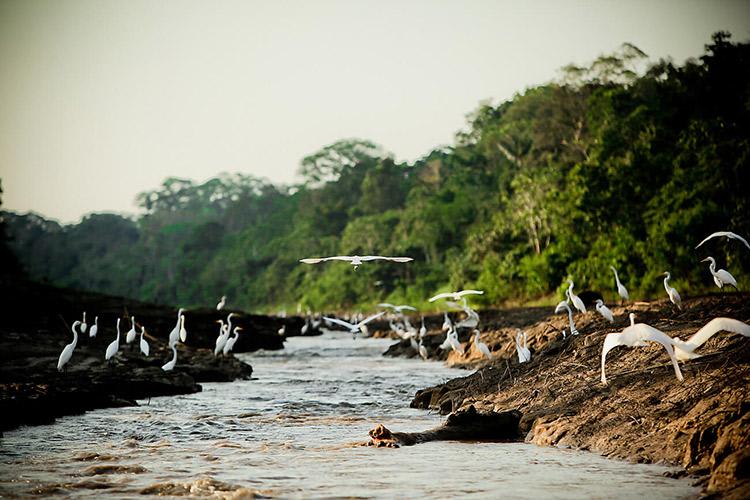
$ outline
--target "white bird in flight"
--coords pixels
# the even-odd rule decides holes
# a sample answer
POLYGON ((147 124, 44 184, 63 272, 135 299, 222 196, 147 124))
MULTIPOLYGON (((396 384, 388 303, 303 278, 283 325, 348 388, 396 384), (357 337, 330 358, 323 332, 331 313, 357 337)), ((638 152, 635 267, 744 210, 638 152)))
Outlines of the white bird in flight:
POLYGON ((183 314, 184 310, 183 308, 179 308, 177 315, 177 321, 175 326, 169 335, 168 340, 168 346, 172 347, 172 345, 176 344, 179 339, 180 335, 181 318, 183 314))
POLYGON ((62 372, 64 368, 71 358, 74 350, 77 344, 78 338, 78 334, 76 328, 82 323, 79 321, 75 321, 72 326, 73 341, 65 346, 60 355, 57 366, 58 371, 62 372))
POLYGON ((362 263, 377 260, 384 260, 402 263, 413 261, 413 258, 407 257, 396 257, 374 256, 331 256, 333 257, 315 258, 310 258, 300 259, 300 262, 308 264, 316 264, 322 262, 335 260, 348 262, 354 267, 355 271, 362 263))
POLYGON ((480 340, 480 332, 477 328, 474 331, 474 345, 479 352, 488 359, 492 361, 493 357, 487 345, 480 340))
POLYGON ((727 231, 720 231, 711 234, 698 244, 695 248, 698 248, 710 239, 717 237, 726 237, 730 239, 736 239, 742 242, 750 250, 750 244, 747 240, 740 236, 735 233, 727 231))
POLYGON ((136 337, 135 320, 134 316, 132 316, 131 319, 131 329, 127 332, 126 337, 126 344, 130 344, 134 341, 136 337))
POLYGON ((117 318, 116 328, 117 334, 116 339, 110 343, 106 349, 105 354, 105 360, 109 360, 115 356, 119 350, 120 332, 120 318, 117 318))
POLYGON ((145 329, 142 325, 141 327, 140 338, 140 351, 147 357, 149 356, 150 348, 148 343, 144 338, 145 329))
POLYGON ((529 362, 531 358, 531 353, 527 346, 527 333, 518 328, 515 341, 516 343, 516 347, 519 363, 529 362), (523 337, 523 346, 520 341, 522 335, 523 337))
POLYGON ((677 360, 684 361, 702 356, 693 352, 701 346, 715 334, 722 331, 740 334, 746 337, 750 337, 750 325, 738 320, 724 317, 719 317, 710 321, 687 340, 683 341, 676 337, 672 337, 677 360))
POLYGON ((223 309, 226 303, 226 296, 222 296, 219 302, 218 302, 216 306, 216 310, 219 311, 223 309))
POLYGON ((681 310, 681 298, 677 290, 668 283, 671 278, 671 274, 668 272, 666 272, 662 274, 665 276, 663 283, 664 283, 664 287, 669 297, 670 301, 674 304, 681 310))
POLYGON ((455 301, 457 301, 466 295, 471 295, 476 294, 480 295, 484 293, 483 291, 473 290, 460 290, 462 291, 441 293, 434 296, 427 301, 432 302, 440 299, 447 298, 451 298, 455 301))
POLYGON ((596 299, 596 310, 606 319, 611 323, 614 322, 614 317, 612 311, 605 305, 601 299, 596 299))
POLYGON ((173 358, 161 367, 163 371, 171 371, 175 367, 177 359, 177 354, 176 343, 170 346, 173 352, 173 358))
POLYGON ((586 308, 582 300, 577 295, 573 293, 574 283, 571 279, 568 279, 569 286, 567 290, 566 289, 566 294, 569 300, 571 300, 575 308, 581 312, 586 314, 586 308))
POLYGON ((631 325, 626 328, 620 333, 611 333, 606 335, 603 346, 601 360, 601 381, 605 384, 607 383, 605 371, 605 365, 607 353, 616 346, 622 345, 632 347, 640 347, 647 346, 646 341, 656 342, 662 345, 669 355, 672 362, 677 380, 682 381, 683 377, 679 367, 673 346, 674 342, 666 334, 655 328, 643 323, 635 323, 635 316, 632 312, 630 315, 631 325))
POLYGON ((336 318, 324 317, 326 321, 337 324, 344 327, 356 338, 357 334, 361 332, 366 334, 367 330, 365 325, 370 322, 376 319, 385 314, 385 311, 381 311, 381 312, 370 316, 363 320, 355 324, 350 323, 336 318))
POLYGON ((613 272, 615 276, 617 289, 618 293, 622 299, 626 301, 629 300, 629 295, 628 291, 625 286, 621 283, 616 269, 612 266, 609 267, 613 272))
POLYGON ((91 327, 89 330, 89 334, 90 338, 95 338, 98 332, 98 316, 95 317, 95 322, 91 327))
MULTIPOLYGON (((569 321, 570 331, 571 335, 578 335, 579 333, 574 324, 573 319, 573 314, 571 309, 567 302, 568 301, 562 301, 555 307, 555 314, 558 314, 564 310, 567 310, 569 321)), ((565 338, 564 330, 563 335, 565 338)))
POLYGON ((715 284, 721 289, 725 285, 729 285, 738 290, 736 279, 727 271, 723 269, 716 270, 716 263, 714 258, 710 256, 700 262, 710 262, 709 269, 713 277, 715 284))
POLYGON ((401 313, 404 309, 405 310, 417 311, 417 309, 411 306, 407 305, 401 305, 397 306, 389 303, 381 303, 376 306, 380 307, 384 307, 392 309, 397 313, 401 313))

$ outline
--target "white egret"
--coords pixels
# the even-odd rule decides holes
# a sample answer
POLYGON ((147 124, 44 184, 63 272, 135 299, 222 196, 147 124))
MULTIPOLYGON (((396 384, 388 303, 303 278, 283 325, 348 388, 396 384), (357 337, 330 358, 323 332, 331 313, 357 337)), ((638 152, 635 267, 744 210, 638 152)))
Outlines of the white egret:
POLYGON ((516 347, 519 363, 529 362, 531 358, 531 353, 527 346, 527 338, 526 334, 527 333, 518 328, 515 341, 516 343, 516 347), (522 335, 523 337, 523 346, 520 341, 522 335))
POLYGON ((135 320, 134 316, 132 316, 131 319, 131 329, 127 332, 126 337, 126 344, 130 344, 134 341, 136 337, 135 320))
POLYGON ((746 337, 750 337, 750 325, 738 320, 724 317, 719 317, 712 320, 700 329, 685 342, 676 337, 672 338, 677 360, 684 361, 702 356, 693 352, 701 346, 715 334, 722 331, 740 334, 746 337))
POLYGON ((612 266, 609 267, 613 272, 615 276, 617 289, 619 296, 625 301, 629 300, 629 295, 628 291, 625 286, 621 283, 616 269, 612 266))
POLYGON ((186 341, 187 333, 186 329, 185 328, 185 317, 183 314, 181 317, 180 326, 180 330, 179 335, 180 341, 184 343, 186 341))
POLYGON ((284 324, 277 332, 278 335, 283 336, 285 335, 285 331, 286 325, 284 324))
POLYGON ((150 348, 148 342, 144 339, 145 327, 141 326, 140 339, 140 351, 147 357, 149 356, 150 348))
POLYGON ((87 312, 83 311, 83 317, 80 326, 81 334, 86 333, 87 328, 86 317, 86 313, 87 312))
POLYGON ((460 343, 456 329, 455 330, 455 326, 448 335, 449 343, 453 350, 457 352, 462 355, 465 353, 464 346, 460 343))
POLYGON ((662 274, 665 276, 663 283, 664 283, 664 287, 668 295, 671 302, 675 305, 681 310, 681 298, 679 294, 675 288, 669 285, 669 281, 671 278, 671 274, 668 272, 666 272, 662 274))
POLYGON ((427 333, 427 329, 424 323, 424 317, 422 317, 421 320, 421 326, 418 333, 420 340, 425 337, 425 336, 427 333))
POLYGON ((488 359, 492 361, 493 357, 487 345, 480 340, 480 332, 477 328, 474 331, 474 345, 479 352, 488 359))
POLYGON ((184 309, 180 308, 177 314, 177 321, 175 326, 169 335, 168 340, 168 344, 170 347, 174 344, 176 344, 179 339, 180 333, 181 319, 184 309))
MULTIPOLYGON (((573 314, 571 309, 566 301, 562 301, 555 307, 555 313, 558 314, 564 310, 567 310, 569 321, 570 331, 571 335, 578 335, 579 333, 574 324, 573 319, 573 314)), ((562 335, 565 336, 565 334, 562 335)))
POLYGON ((615 322, 614 321, 614 317, 612 311, 605 305, 601 299, 596 299, 596 310, 606 319, 611 323, 615 322))
POLYGON ((418 345, 418 350, 419 354, 422 359, 427 360, 428 356, 427 350, 425 346, 423 345, 423 341, 421 338, 418 345))
POLYGON ((176 364, 177 359, 177 355, 176 342, 170 346, 173 352, 173 358, 161 367, 163 371, 169 371, 173 370, 176 364))
POLYGON ((407 305, 398 305, 398 306, 388 303, 380 303, 376 306, 380 307, 384 307, 392 309, 397 313, 402 313, 403 310, 417 311, 418 310, 414 307, 407 305))
POLYGON ((236 325, 233 331, 233 336, 227 338, 225 345, 223 347, 223 354, 226 356, 232 351, 234 346, 238 339, 239 335, 239 331, 243 328, 236 325))
POLYGON ((227 323, 225 326, 222 320, 217 321, 220 325, 220 333, 216 340, 215 345, 214 355, 217 356, 222 353, 232 331, 232 318, 234 317, 234 313, 230 313, 227 318, 227 323))
POLYGON ((574 283, 571 279, 568 279, 569 286, 566 292, 568 298, 573 304, 576 309, 582 313, 586 313, 586 308, 582 300, 577 295, 573 293, 574 283))
POLYGON ((310 326, 310 323, 309 318, 305 320, 305 324, 301 327, 300 331, 301 335, 305 336, 310 326))
POLYGON ((402 263, 413 261, 413 258, 407 257, 396 257, 374 256, 331 256, 333 257, 317 258, 310 258, 300 259, 300 262, 308 264, 316 264, 322 262, 334 260, 344 261, 348 262, 353 266, 355 271, 363 262, 378 260, 384 260, 402 263))
POLYGON ((621 333, 611 333, 606 335, 603 346, 601 360, 601 381, 605 384, 607 383, 605 371, 605 365, 607 353, 616 346, 622 345, 630 347, 640 347, 647 346, 646 341, 656 342, 660 344, 664 347, 671 359, 677 379, 682 382, 683 376, 679 367, 673 346, 674 342, 666 334, 655 328, 643 323, 635 323, 635 315, 630 313, 631 326, 626 327, 621 333))
POLYGON ((62 371, 71 358, 74 350, 77 344, 78 338, 78 334, 76 328, 82 323, 79 321, 75 321, 72 326, 73 341, 65 346, 60 355, 57 366, 58 371, 62 371))
POLYGON ((447 313, 448 312, 444 313, 444 322, 441 328, 444 331, 449 331, 452 327, 452 323, 447 313))
POLYGON ((414 336, 412 335, 411 334, 408 338, 410 343, 411 348, 416 352, 418 353, 419 349, 419 346, 414 336))
POLYGON ((120 332, 120 318, 117 318, 116 328, 117 334, 116 339, 110 343, 106 349, 105 354, 105 360, 109 360, 115 356, 119 350, 120 332))
POLYGON ((750 244, 747 240, 740 236, 735 233, 727 231, 720 231, 711 234, 702 241, 695 247, 696 249, 710 239, 717 237, 726 237, 730 239, 736 239, 742 242, 750 250, 750 244))
POLYGON ((355 324, 350 323, 345 321, 334 318, 324 317, 326 321, 337 324, 346 328, 352 333, 353 337, 356 338, 357 334, 361 332, 367 336, 367 330, 365 326, 369 322, 374 320, 385 314, 385 311, 380 311, 382 312, 373 315, 355 324))
POLYGON ((95 338, 98 332, 98 316, 95 317, 95 322, 91 327, 89 330, 89 334, 90 338, 95 338))
POLYGON ((427 301, 433 302, 439 299, 447 298, 451 298, 455 301, 457 301, 466 295, 480 294, 478 295, 484 294, 484 291, 473 290, 469 289, 470 290, 464 290, 453 292, 447 292, 438 294, 434 296, 427 301))
POLYGON ((221 311, 224 307, 226 303, 226 296, 222 296, 219 302, 217 303, 216 308, 217 311, 221 311))
POLYGON ((710 262, 709 269, 713 277, 715 284, 721 289, 725 285, 729 285, 737 289, 738 289, 736 280, 729 272, 723 269, 716 270, 716 263, 714 258, 710 256, 700 262, 710 262))

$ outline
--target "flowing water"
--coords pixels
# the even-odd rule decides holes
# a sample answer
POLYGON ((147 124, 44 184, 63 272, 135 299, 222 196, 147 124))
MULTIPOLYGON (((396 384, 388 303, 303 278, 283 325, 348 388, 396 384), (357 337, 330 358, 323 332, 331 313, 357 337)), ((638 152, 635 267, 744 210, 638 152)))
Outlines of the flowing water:
POLYGON ((595 454, 515 443, 434 442, 396 449, 353 446, 367 439, 367 431, 378 422, 398 431, 424 430, 442 423, 445 417, 407 407, 416 390, 466 373, 431 362, 380 357, 390 340, 358 339, 328 333, 322 337, 290 338, 284 351, 239 355, 253 365, 255 380, 203 384, 204 392, 183 396, 154 398, 138 407, 97 410, 84 415, 61 418, 56 424, 18 429, 0 439, 0 495, 59 494, 94 497, 140 497, 144 494, 244 497, 256 493, 273 497, 294 498, 370 497, 387 498, 433 497, 580 498, 682 498, 699 492, 686 481, 663 477, 664 467, 610 461, 595 454))

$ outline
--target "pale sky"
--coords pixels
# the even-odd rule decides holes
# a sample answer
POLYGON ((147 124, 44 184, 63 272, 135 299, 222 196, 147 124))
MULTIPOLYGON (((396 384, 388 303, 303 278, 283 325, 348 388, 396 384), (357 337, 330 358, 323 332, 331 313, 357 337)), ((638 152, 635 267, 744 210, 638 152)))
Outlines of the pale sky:
POLYGON ((670 55, 677 63, 701 54, 713 31, 730 30, 735 41, 750 39, 750 1, 405 1, 210 1, 0 0, 0 172, 4 209, 32 211, 66 222, 77 221, 83 214, 95 211, 137 212, 133 202, 138 192, 156 188, 170 175, 202 182, 224 171, 254 174, 278 183, 292 183, 301 158, 338 139, 355 137, 373 140, 394 153, 398 160, 413 161, 436 147, 453 143, 454 134, 465 125, 465 116, 483 100, 503 101, 525 88, 555 79, 559 68, 570 62, 584 64, 626 42, 634 43, 654 60, 670 55))

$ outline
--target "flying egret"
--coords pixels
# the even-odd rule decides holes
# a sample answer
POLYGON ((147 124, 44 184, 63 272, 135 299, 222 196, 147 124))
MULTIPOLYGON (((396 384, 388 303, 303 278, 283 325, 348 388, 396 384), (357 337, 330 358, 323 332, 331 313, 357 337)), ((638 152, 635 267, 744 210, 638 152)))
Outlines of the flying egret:
POLYGON ((135 320, 134 316, 132 316, 131 319, 131 329, 127 332, 126 337, 126 344, 130 344, 134 341, 136 337, 135 320))
POLYGON ((479 352, 488 359, 492 361, 493 357, 487 345, 480 340, 480 332, 477 328, 474 331, 474 345, 479 352))
POLYGON ((75 321, 72 326, 73 341, 65 346, 60 355, 57 366, 58 371, 62 372, 71 358, 74 350, 77 344, 78 338, 78 334, 76 328, 82 323, 79 321, 75 321))
POLYGON ((665 276, 663 283, 664 283, 664 287, 668 295, 671 302, 675 305, 681 310, 681 298, 679 294, 675 288, 669 285, 669 281, 671 278, 671 274, 668 272, 664 272, 662 276, 665 276))
POLYGON ((439 299, 447 298, 451 298, 455 301, 457 301, 466 295, 480 294, 478 295, 484 294, 484 291, 473 290, 469 289, 470 290, 464 290, 453 292, 447 292, 438 294, 434 296, 427 301, 433 302, 439 299))
POLYGON ((177 321, 175 326, 169 335, 168 339, 168 344, 170 347, 174 344, 176 344, 179 339, 180 333, 181 319, 182 315, 185 310, 183 308, 179 308, 177 315, 177 321))
POLYGON ((105 356, 105 360, 109 360, 115 356, 119 350, 120 332, 120 318, 117 318, 116 328, 117 334, 116 339, 110 343, 106 349, 105 356))
POLYGON ((601 361, 601 381, 605 384, 607 383, 605 371, 605 365, 607 353, 616 346, 622 345, 632 347, 642 347, 647 345, 646 341, 656 342, 660 344, 664 347, 671 359, 677 379, 683 382, 683 377, 679 367, 673 346, 674 342, 666 334, 655 328, 643 323, 635 323, 635 314, 630 313, 631 326, 627 327, 619 333, 611 333, 606 335, 603 346, 601 361))
POLYGON ((725 285, 729 285, 737 289, 738 289, 736 280, 729 272, 723 269, 715 270, 716 263, 714 258, 710 256, 700 262, 710 262, 709 269, 713 277, 715 284, 721 289, 725 285))
POLYGON ((352 333, 353 337, 356 338, 357 334, 361 332, 366 335, 367 334, 367 330, 365 325, 371 321, 385 314, 385 311, 381 311, 381 312, 373 315, 355 324, 350 323, 345 321, 334 318, 324 317, 326 321, 337 324, 346 328, 352 333))
POLYGON ((236 325, 233 331, 233 336, 227 338, 225 345, 223 347, 223 353, 226 357, 232 350, 239 336, 239 331, 241 331, 242 327, 236 325))
POLYGON ((612 311, 605 305, 601 299, 596 299, 596 310, 606 319, 611 323, 615 322, 614 321, 614 317, 612 311))
POLYGON ((625 286, 621 283, 616 269, 612 266, 609 267, 613 272, 615 276, 617 289, 619 296, 625 301, 629 300, 629 295, 628 291, 625 286))
POLYGON ((582 313, 586 313, 586 308, 583 302, 578 295, 573 293, 574 283, 571 279, 568 279, 569 286, 567 290, 566 289, 566 294, 568 298, 573 304, 576 309, 582 313))
POLYGON ((89 334, 90 338, 95 338, 98 332, 98 316, 95 317, 95 322, 91 327, 89 330, 89 334))
MULTIPOLYGON (((573 319, 573 314, 571 309, 567 302, 568 301, 562 301, 555 307, 555 313, 558 314, 564 310, 567 310, 569 321, 570 331, 571 335, 578 335, 579 333, 574 324, 573 319)), ((565 337, 565 334, 562 335, 565 337)))
POLYGON ((380 307, 384 307, 392 309, 397 313, 402 313, 403 310, 417 311, 417 309, 411 306, 407 305, 401 305, 397 306, 389 303, 380 303, 376 306, 380 307))
POLYGON ((683 341, 676 337, 673 337, 675 354, 678 360, 684 361, 702 356, 693 352, 701 346, 715 334, 722 331, 740 334, 746 337, 750 337, 750 325, 738 320, 724 317, 719 317, 710 321, 687 340, 683 341))
POLYGON ((423 360, 427 360, 428 356, 427 350, 425 346, 423 344, 423 339, 420 338, 420 340, 418 346, 418 351, 420 356, 423 360))
POLYGON ((710 239, 717 237, 726 237, 730 239, 736 239, 742 242, 750 250, 750 244, 747 240, 740 236, 735 233, 727 231, 720 231, 711 234, 702 241, 695 247, 696 249, 710 239))
POLYGON ((148 357, 149 355, 150 350, 148 342, 144 339, 145 328, 144 328, 142 324, 141 328, 140 337, 140 350, 144 355, 144 356, 148 357))
POLYGON ((219 302, 217 303, 216 308, 217 311, 221 311, 224 307, 226 303, 226 296, 222 296, 219 302))
POLYGON ((176 342, 170 346, 173 352, 173 358, 161 367, 163 371, 170 371, 174 369, 177 359, 177 355, 176 342))
POLYGON ((527 338, 526 334, 527 333, 518 328, 515 341, 516 343, 516 347, 519 363, 529 362, 531 358, 531 353, 527 346, 527 338), (523 346, 520 341, 522 335, 523 337, 523 346))
POLYGON ((355 271, 363 262, 378 260, 384 260, 402 263, 413 261, 413 258, 407 257, 396 257, 374 256, 331 256, 333 257, 317 258, 310 258, 300 259, 300 262, 308 264, 316 264, 322 262, 334 260, 344 261, 348 262, 353 266, 355 271))
POLYGON ((81 334, 86 333, 87 328, 86 317, 86 313, 87 312, 83 311, 83 317, 80 326, 81 334))

